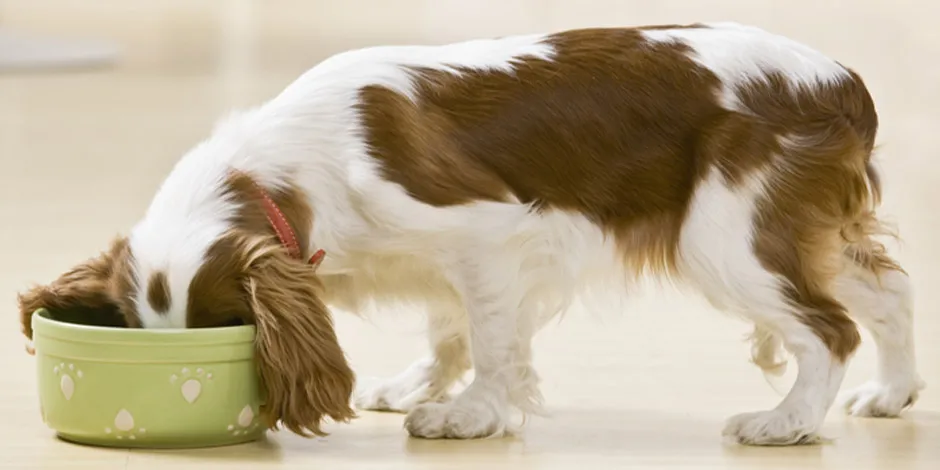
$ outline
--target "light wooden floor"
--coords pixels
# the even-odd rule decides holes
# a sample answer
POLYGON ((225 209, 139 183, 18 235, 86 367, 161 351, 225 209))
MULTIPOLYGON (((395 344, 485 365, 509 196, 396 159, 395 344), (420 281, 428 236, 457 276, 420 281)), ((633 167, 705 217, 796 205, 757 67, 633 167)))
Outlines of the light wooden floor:
MULTIPOLYGON (((746 0, 582 0, 581 6, 570 0, 345 0, 341 1, 105 0, 86 2, 43 0, 0 0, 0 25, 32 32, 118 40, 125 54, 117 69, 71 73, 0 75, 0 298, 5 299, 5 325, 0 334, 0 467, 58 469, 78 467, 99 470, 161 468, 187 469, 348 468, 654 468, 940 468, 940 291, 937 205, 940 201, 940 31, 935 27, 940 8, 926 1, 746 0), (777 449, 747 448, 721 442, 722 420, 735 413, 775 406, 793 376, 768 383, 747 360, 746 326, 705 307, 699 299, 651 290, 623 312, 575 312, 537 339, 537 362, 554 418, 531 420, 521 437, 471 442, 409 440, 397 415, 366 413, 352 425, 330 427, 331 437, 309 441, 281 432, 262 443, 230 448, 176 452, 104 450, 60 443, 39 419, 32 358, 25 355, 15 318, 14 292, 33 281, 46 281, 104 246, 112 234, 129 229, 179 154, 207 133, 214 119, 230 107, 255 103, 274 94, 306 68, 342 49, 382 43, 429 42, 584 26, 692 22, 702 20, 731 20, 756 24, 803 40, 859 70, 867 81, 882 113, 881 154, 887 189, 885 212, 899 224, 906 242, 899 253, 917 286, 917 335, 921 374, 929 385, 916 407, 897 420, 846 419, 834 408, 824 430, 834 442, 823 446, 777 449)), ((341 338, 361 376, 394 374, 423 352, 418 318, 402 313, 367 321, 338 317, 341 338)), ((845 386, 857 385, 872 374, 873 348, 867 341, 850 370, 845 386)))

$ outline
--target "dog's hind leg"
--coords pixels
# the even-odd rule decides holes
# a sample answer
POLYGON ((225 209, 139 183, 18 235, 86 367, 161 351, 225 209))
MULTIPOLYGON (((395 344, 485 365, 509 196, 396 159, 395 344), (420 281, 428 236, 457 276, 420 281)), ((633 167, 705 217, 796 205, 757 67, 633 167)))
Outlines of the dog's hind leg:
POLYGON ((857 416, 880 417, 897 417, 902 409, 913 404, 917 400, 919 391, 924 387, 916 371, 913 331, 913 316, 910 280, 897 263, 886 255, 880 245, 869 243, 850 245, 846 253, 845 269, 836 279, 834 286, 837 298, 848 308, 848 313, 871 332, 877 348, 877 362, 875 376, 871 381, 844 394, 841 400, 847 413, 857 416))
POLYGON ((842 305, 826 291, 823 273, 831 257, 839 258, 837 226, 812 235, 814 242, 809 250, 799 241, 805 234, 796 235, 796 224, 779 227, 765 225, 774 222, 774 218, 762 216, 759 203, 767 197, 767 187, 760 171, 738 184, 731 184, 715 170, 697 189, 680 241, 680 270, 716 307, 749 319, 795 356, 798 369, 796 382, 783 400, 772 410, 740 414, 729 419, 724 433, 741 443, 757 445, 787 445, 816 442, 818 431, 835 398, 845 372, 846 362, 860 341, 858 331, 842 305))

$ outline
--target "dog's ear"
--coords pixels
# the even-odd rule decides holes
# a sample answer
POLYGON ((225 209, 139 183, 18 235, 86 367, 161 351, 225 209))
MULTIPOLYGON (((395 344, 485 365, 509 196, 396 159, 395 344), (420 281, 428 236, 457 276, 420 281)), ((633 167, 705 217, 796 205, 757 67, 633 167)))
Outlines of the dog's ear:
POLYGON ((279 246, 266 245, 250 251, 245 281, 254 323, 257 329, 256 359, 261 381, 266 393, 263 413, 270 428, 277 429, 279 422, 294 433, 305 436, 324 435, 320 428, 323 418, 329 417, 338 422, 346 422, 355 417, 350 402, 354 385, 354 375, 337 340, 329 311, 318 297, 319 284, 314 267, 292 258, 279 246))
POLYGON ((32 340, 31 315, 40 308, 46 308, 59 320, 90 325, 128 327, 128 318, 122 307, 126 307, 118 297, 121 291, 128 289, 127 283, 131 282, 128 271, 129 251, 127 239, 122 237, 114 240, 109 250, 74 267, 49 284, 35 286, 25 292, 18 294, 18 301, 23 334, 32 340))

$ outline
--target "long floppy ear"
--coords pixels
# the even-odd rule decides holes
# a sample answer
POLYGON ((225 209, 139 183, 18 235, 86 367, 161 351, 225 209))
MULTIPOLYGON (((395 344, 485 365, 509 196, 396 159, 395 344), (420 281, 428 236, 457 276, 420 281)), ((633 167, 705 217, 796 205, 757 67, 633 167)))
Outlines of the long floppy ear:
POLYGON ((128 326, 128 319, 122 312, 121 304, 116 298, 120 275, 128 255, 127 238, 118 238, 112 242, 110 249, 72 268, 48 285, 38 285, 17 295, 23 334, 32 340, 31 315, 40 308, 47 308, 57 318, 63 321, 101 326, 128 326))
POLYGON ((314 267, 289 257, 283 247, 267 245, 256 249, 250 258, 246 285, 257 331, 256 348, 259 374, 266 393, 266 399, 263 411, 270 429, 278 429, 278 420, 292 432, 305 436, 326 434, 319 428, 322 421, 327 416, 338 422, 347 422, 356 416, 350 404, 355 379, 336 337, 329 311, 317 296, 320 286, 314 267))

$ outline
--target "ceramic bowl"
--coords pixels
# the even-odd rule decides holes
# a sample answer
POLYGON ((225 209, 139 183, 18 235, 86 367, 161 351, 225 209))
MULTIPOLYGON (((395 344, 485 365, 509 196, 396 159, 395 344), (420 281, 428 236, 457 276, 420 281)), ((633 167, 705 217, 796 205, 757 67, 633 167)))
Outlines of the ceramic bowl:
POLYGON ((254 326, 239 326, 201 329, 151 330, 104 327, 79 324, 66 313, 58 314, 40 309, 32 316, 42 419, 65 440, 92 445, 116 447, 183 448, 229 445, 256 440, 264 434, 265 428, 258 416, 261 399, 253 357, 254 326))

